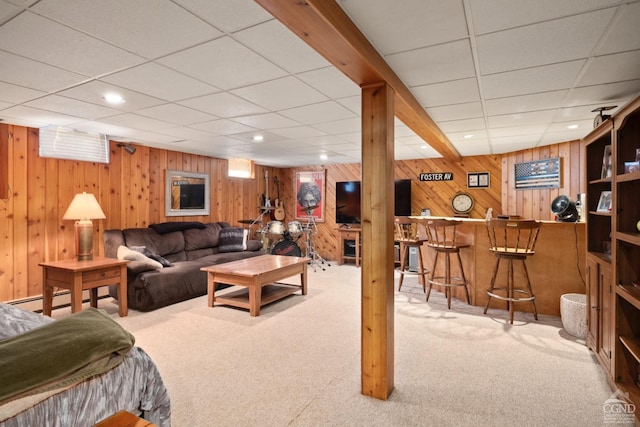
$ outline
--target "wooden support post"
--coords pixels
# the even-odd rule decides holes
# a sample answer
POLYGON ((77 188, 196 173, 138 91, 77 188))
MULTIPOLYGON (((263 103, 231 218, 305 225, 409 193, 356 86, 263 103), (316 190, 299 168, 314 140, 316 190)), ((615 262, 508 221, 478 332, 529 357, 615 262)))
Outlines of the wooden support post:
POLYGON ((363 87, 362 92, 362 187, 361 191, 362 205, 362 273, 361 278, 362 297, 361 365, 361 388, 362 394, 384 400, 391 394, 394 386, 394 280, 393 225, 394 201, 394 90, 387 84, 384 82, 363 87))

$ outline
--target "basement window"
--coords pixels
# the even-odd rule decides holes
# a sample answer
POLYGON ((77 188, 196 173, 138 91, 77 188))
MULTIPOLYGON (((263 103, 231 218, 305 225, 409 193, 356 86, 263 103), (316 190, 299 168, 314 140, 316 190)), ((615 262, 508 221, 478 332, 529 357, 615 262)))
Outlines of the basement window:
POLYGON ((45 158, 53 158, 74 160, 101 163, 109 163, 109 146, 107 138, 104 134, 82 132, 72 129, 54 126, 49 126, 39 129, 39 156, 45 158))
POLYGON ((228 177, 244 178, 248 178, 253 179, 255 176, 255 166, 253 161, 248 159, 240 158, 233 158, 228 161, 228 177))

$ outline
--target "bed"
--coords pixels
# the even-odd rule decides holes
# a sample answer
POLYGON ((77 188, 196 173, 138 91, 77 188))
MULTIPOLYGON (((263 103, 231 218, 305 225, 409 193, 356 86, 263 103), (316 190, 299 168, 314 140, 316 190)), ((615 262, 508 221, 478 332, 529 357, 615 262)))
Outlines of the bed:
MULTIPOLYGON (((86 322, 86 317, 93 315, 93 319, 114 323, 114 328, 131 337, 130 344, 121 351, 113 352, 103 361, 91 363, 89 369, 73 371, 75 376, 42 382, 36 387, 29 386, 28 380, 19 393, 3 390, 8 383, 21 383, 23 379, 33 376, 43 375, 43 353, 48 359, 56 350, 55 345, 40 345, 28 355, 18 355, 23 342, 35 337, 41 343, 47 343, 46 332, 65 323, 67 318, 59 321, 0 302, 0 366, 1 383, 0 388, 0 427, 45 426, 56 427, 91 426, 121 410, 128 411, 162 427, 170 427, 171 408, 169 395, 156 366, 149 356, 140 348, 133 345, 133 337, 121 328, 112 320, 102 313, 88 313, 80 312, 69 317, 69 321, 86 322), (30 360, 23 368, 11 369, 20 363, 11 364, 10 360, 30 360), (35 335, 39 333, 45 333, 44 339, 35 335), (99 368, 103 373, 92 375, 99 368)), ((67 338, 65 348, 73 348, 76 340, 67 338)), ((54 363, 56 369, 66 363, 54 363)), ((63 360, 69 359, 65 354, 63 360)))

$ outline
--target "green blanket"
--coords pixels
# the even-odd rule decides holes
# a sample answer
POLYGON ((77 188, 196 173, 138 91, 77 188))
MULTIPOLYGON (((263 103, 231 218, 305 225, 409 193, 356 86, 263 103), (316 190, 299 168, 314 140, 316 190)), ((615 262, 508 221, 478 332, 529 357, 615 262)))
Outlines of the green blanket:
POLYGON ((117 323, 105 314, 95 309, 91 308, 20 335, 0 341, 0 404, 25 396, 72 385, 98 374, 104 373, 119 364, 134 345, 135 339, 117 323))

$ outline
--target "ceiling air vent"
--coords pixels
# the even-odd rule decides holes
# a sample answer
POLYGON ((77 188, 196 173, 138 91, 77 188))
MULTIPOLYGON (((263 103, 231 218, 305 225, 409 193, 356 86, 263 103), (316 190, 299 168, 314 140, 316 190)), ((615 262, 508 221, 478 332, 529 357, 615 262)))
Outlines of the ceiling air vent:
POLYGON ((53 126, 50 126, 39 129, 39 157, 64 159, 102 163, 109 163, 109 145, 105 134, 89 133, 67 128, 53 126))

